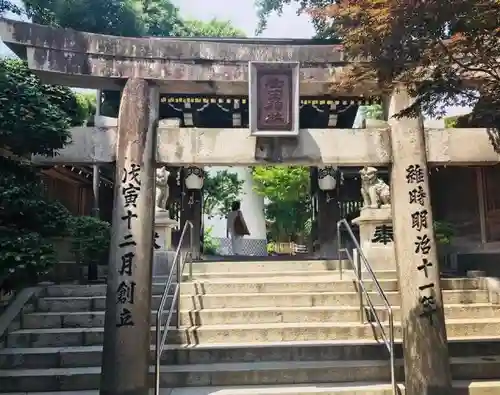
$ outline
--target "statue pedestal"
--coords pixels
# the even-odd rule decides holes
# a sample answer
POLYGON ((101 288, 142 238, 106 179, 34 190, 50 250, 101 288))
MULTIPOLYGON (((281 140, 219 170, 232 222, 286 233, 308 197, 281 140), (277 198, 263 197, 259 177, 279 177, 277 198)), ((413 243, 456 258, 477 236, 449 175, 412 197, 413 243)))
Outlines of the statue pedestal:
POLYGON ((163 212, 159 211, 156 211, 155 216, 155 233, 159 234, 155 242, 160 246, 159 250, 168 250, 172 249, 172 243, 171 239, 172 229, 179 225, 177 221, 170 219, 167 211, 163 212))
POLYGON ((155 250, 154 256, 153 275, 160 276, 167 276, 170 272, 170 268, 175 256, 175 251, 172 247, 172 229, 178 226, 178 222, 169 218, 167 211, 156 211, 155 216, 155 232, 158 236, 155 241, 159 248, 155 250))
MULTIPOLYGON (((355 224, 359 225, 360 235, 360 245, 363 252, 373 270, 396 270, 396 261, 395 256, 393 228, 391 206, 376 208, 362 208, 360 216, 352 221, 355 224)), ((362 264, 362 271, 366 270, 362 264)))

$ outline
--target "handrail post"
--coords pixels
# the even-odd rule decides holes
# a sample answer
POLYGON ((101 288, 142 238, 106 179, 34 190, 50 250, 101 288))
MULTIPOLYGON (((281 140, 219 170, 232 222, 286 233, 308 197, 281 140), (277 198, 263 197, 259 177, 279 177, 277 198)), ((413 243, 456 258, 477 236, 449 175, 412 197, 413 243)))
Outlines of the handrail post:
POLYGON ((363 281, 361 275, 362 277, 361 264, 358 249, 354 247, 353 252, 353 258, 355 266, 354 270, 356 270, 357 276, 357 290, 359 302, 360 320, 361 324, 365 323, 365 320, 363 296, 362 288, 360 283, 363 281))
POLYGON ((391 377, 391 382, 394 395, 396 395, 398 391, 395 374, 395 356, 394 333, 394 320, 392 308, 389 308, 388 312, 389 318, 389 331, 390 351, 390 355, 391 377))
POLYGON ((193 275, 193 264, 194 244, 194 227, 191 222, 190 225, 190 242, 189 249, 191 256, 190 255, 189 266, 189 281, 192 281, 193 275))
POLYGON ((156 334, 155 359, 155 395, 160 395, 160 373, 161 355, 162 351, 161 338, 161 312, 159 309, 156 315, 156 331, 155 336, 156 334))
MULTIPOLYGON (((183 264, 181 264, 182 252, 179 259, 177 259, 176 266, 176 280, 177 286, 180 289, 182 281, 182 272, 181 274, 183 264)), ((172 301, 172 305, 171 310, 175 305, 177 318, 176 321, 176 327, 179 328, 180 326, 180 319, 181 321, 180 312, 180 294, 179 292, 179 297, 172 301)))
POLYGON ((339 274, 340 280, 342 280, 343 274, 342 265, 343 267, 343 261, 341 251, 341 244, 342 246, 341 237, 341 221, 337 222, 337 253, 339 265, 339 274))

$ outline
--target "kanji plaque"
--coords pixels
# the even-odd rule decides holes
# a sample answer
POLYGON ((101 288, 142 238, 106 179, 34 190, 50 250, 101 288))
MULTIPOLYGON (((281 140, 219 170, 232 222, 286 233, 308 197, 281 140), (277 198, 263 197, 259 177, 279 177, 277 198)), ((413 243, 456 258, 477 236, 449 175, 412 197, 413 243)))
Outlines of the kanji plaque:
POLYGON ((299 62, 249 62, 249 95, 250 127, 252 135, 273 136, 284 136, 297 135, 299 131, 299 62))

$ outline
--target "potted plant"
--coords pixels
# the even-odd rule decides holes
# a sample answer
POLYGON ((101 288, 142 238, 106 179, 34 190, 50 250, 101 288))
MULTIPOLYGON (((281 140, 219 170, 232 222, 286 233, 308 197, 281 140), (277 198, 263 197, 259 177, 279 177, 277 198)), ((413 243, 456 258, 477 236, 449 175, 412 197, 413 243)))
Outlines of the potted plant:
POLYGON ((98 265, 105 260, 109 251, 110 239, 110 224, 97 218, 88 216, 70 217, 68 229, 71 240, 71 252, 74 254, 77 264, 87 266, 88 270, 86 279, 90 282, 98 280, 98 265))
POLYGON ((365 106, 363 109, 365 121, 365 128, 382 128, 387 126, 387 122, 385 121, 384 116, 382 105, 378 104, 372 104, 374 105, 365 106))

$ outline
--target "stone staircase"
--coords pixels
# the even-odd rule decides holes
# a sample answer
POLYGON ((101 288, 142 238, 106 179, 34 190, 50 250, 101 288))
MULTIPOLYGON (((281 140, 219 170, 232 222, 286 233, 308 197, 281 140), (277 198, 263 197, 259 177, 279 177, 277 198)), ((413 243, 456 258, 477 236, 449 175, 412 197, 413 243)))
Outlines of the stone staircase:
MULTIPOLYGON (((389 357, 375 326, 361 323, 355 284, 348 270, 341 281, 336 270, 337 262, 312 261, 282 262, 194 263, 194 281, 182 283, 180 303, 181 329, 171 329, 168 345, 162 357, 161 387, 170 395, 300 395, 304 394, 339 395, 391 395, 389 357)), ((97 390, 99 386, 105 303, 105 285, 54 285, 46 287, 33 304, 26 306, 20 319, 0 344, 0 393, 48 392, 97 390)), ((442 279, 454 386, 458 395, 491 395, 500 393, 500 304, 490 303, 488 291, 480 288, 481 279, 442 279)), ((396 337, 400 340, 398 285, 395 272, 378 272, 377 276, 395 311, 396 337)), ((165 277, 155 277, 153 289, 153 310, 158 307, 165 277)), ((402 353, 398 340, 397 349, 397 377, 403 382, 402 353)), ((373 301, 380 306, 379 317, 386 322, 387 317, 377 294, 373 293, 373 301)), ((367 289, 373 289, 373 284, 366 280, 367 289)))

